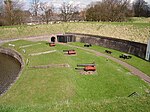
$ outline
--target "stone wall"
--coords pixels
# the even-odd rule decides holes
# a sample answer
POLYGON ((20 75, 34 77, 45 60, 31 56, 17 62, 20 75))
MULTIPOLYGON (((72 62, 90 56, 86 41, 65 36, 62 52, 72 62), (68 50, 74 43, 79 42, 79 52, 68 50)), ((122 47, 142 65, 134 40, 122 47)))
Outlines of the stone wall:
POLYGON ((20 54, 13 50, 7 48, 1 47, 0 48, 0 53, 3 53, 13 57, 19 61, 21 65, 22 68, 24 64, 24 63, 22 58, 20 54))
POLYGON ((8 74, 7 73, 9 72, 3 72, 7 74, 1 74, 1 77, 4 77, 0 79, 4 81, 1 82, 0 92, 0 96, 4 94, 5 92, 6 94, 6 91, 10 88, 12 84, 16 82, 16 81, 19 77, 24 67, 24 63, 22 58, 20 54, 17 52, 13 50, 6 48, 0 47, 0 53, 5 54, 10 56, 19 63, 18 64, 19 67, 17 68, 16 69, 15 73, 13 73, 13 70, 10 70, 8 71, 12 73, 8 74), (2 76, 5 75, 5 77, 2 76), (10 78, 5 78, 8 77, 10 78))
POLYGON ((75 35, 77 39, 76 40, 80 42, 93 44, 96 45, 102 46, 104 47, 113 49, 127 53, 132 54, 139 57, 143 59, 145 59, 146 53, 147 44, 140 43, 136 42, 130 41, 119 39, 108 37, 94 35, 84 34, 75 33, 71 33, 69 34, 73 34, 75 35))

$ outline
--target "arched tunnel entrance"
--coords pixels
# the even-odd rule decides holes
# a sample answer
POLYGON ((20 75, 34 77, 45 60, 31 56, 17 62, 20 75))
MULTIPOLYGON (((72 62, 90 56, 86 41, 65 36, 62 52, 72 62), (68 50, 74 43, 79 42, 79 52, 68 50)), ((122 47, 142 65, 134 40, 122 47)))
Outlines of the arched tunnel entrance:
POLYGON ((55 37, 51 37, 51 42, 55 42, 56 38, 55 37))

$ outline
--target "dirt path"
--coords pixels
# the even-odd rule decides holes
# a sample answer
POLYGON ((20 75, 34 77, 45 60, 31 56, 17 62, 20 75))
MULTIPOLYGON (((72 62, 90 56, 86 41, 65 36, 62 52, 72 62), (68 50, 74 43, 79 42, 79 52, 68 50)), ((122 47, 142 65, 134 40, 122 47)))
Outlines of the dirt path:
POLYGON ((15 41, 19 40, 23 40, 36 41, 50 41, 50 35, 45 35, 43 36, 35 36, 31 37, 19 38, 11 39, 1 40, 0 38, 0 45, 4 43, 15 41))
POLYGON ((149 83, 150 83, 150 77, 146 75, 146 74, 142 72, 138 69, 128 64, 127 63, 120 60, 111 56, 104 54, 94 50, 86 48, 76 46, 65 44, 68 46, 77 48, 88 51, 95 53, 95 55, 100 56, 102 56, 112 60, 115 62, 119 63, 121 65, 126 68, 133 74, 138 76, 142 79, 149 83))

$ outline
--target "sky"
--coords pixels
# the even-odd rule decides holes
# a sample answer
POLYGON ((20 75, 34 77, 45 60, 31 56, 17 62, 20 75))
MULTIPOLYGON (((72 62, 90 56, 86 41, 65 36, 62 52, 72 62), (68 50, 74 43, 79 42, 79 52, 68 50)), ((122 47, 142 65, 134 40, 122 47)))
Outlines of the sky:
MULTIPOLYGON (((42 2, 47 2, 51 3, 56 7, 60 7, 63 2, 70 3, 70 4, 79 5, 79 7, 81 7, 85 8, 86 6, 87 5, 91 3, 92 2, 101 1, 99 0, 39 0, 42 2)), ((28 8, 32 0, 23 0, 26 4, 27 6, 28 8)))
MULTIPOLYGON (((84 8, 89 4, 92 2, 101 1, 99 0, 39 0, 42 2, 49 2, 49 3, 54 5, 54 7, 58 7, 56 8, 60 7, 63 2, 69 3, 72 4, 77 5, 82 8, 84 8)), ((25 6, 23 7, 26 9, 28 9, 29 8, 32 1, 33 0, 21 0, 19 1, 23 1, 25 6)), ((149 3, 150 3, 150 0, 144 0, 149 3)), ((132 3, 134 0, 131 0, 132 3)))

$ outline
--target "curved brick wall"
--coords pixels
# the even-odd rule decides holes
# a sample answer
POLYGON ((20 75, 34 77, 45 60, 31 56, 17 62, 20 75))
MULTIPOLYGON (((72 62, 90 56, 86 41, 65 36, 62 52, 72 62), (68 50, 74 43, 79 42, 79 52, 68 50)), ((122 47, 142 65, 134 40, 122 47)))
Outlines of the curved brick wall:
POLYGON ((108 48, 114 49, 120 51, 127 53, 132 54, 139 57, 143 59, 145 59, 146 53, 147 44, 140 43, 136 42, 130 41, 119 39, 108 37, 94 35, 84 34, 74 33, 70 33, 68 34, 72 34, 76 36, 76 40, 80 42, 88 43, 101 46, 108 48))

